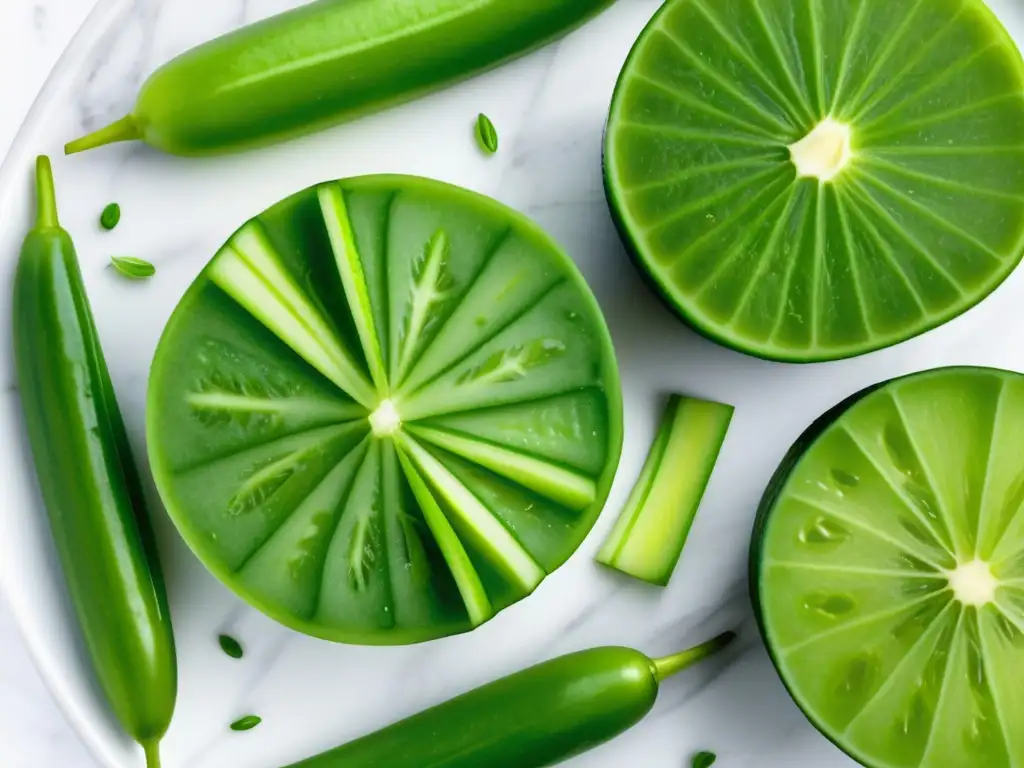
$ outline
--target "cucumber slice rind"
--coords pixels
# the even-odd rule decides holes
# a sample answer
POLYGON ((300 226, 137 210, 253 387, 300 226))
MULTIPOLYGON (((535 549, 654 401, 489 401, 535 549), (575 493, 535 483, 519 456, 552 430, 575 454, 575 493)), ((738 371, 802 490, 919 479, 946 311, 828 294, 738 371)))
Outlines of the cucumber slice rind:
POLYGON ((331 640, 372 644, 416 642, 471 629, 530 592, 571 554, 593 523, 610 487, 621 444, 621 399, 611 343, 596 303, 575 267, 533 223, 497 203, 438 182, 411 177, 379 176, 325 183, 296 194, 244 225, 192 286, 165 330, 152 370, 147 430, 157 487, 184 538, 214 574, 257 608, 294 629, 331 640), (245 337, 257 326, 277 337, 249 367, 249 376, 273 377, 273 357, 288 353, 288 370, 312 384, 266 387, 259 383, 213 390, 192 385, 197 350, 214 327, 190 326, 191 318, 217 317, 218 356, 204 356, 202 375, 234 382, 228 369, 256 342, 245 337), (223 558, 235 525, 218 498, 246 482, 260 488, 247 496, 244 524, 256 534, 272 518, 277 527, 261 541, 259 564, 246 557, 244 580, 223 558), (355 451, 360 451, 356 496, 372 495, 329 514, 300 504, 316 488, 355 451), (339 453, 287 453, 267 461, 256 459, 276 441, 305 446, 304 431, 330 429, 334 423, 351 424, 363 441, 339 453), (238 478, 210 475, 205 457, 189 464, 197 479, 185 488, 179 456, 212 430, 232 435, 218 438, 239 457, 227 465, 238 478), (288 573, 307 574, 310 567, 323 569, 324 608, 308 616, 308 599, 288 585, 288 573), (471 344, 453 334, 447 323, 454 312, 494 312, 467 326, 471 344), (238 270, 256 274, 266 290, 256 302, 237 278, 238 270), (413 387, 403 385, 428 353, 436 372, 413 387), (543 402, 547 419, 537 422, 517 403, 543 402), (455 457, 482 470, 454 475, 446 466, 455 457), (507 286, 531 278, 537 286, 498 292, 504 268, 507 286), (529 308, 500 313, 505 295, 529 308), (448 418, 459 425, 457 432, 437 429, 448 418), (509 528, 524 524, 523 543, 509 528), (232 321, 241 311, 258 323, 232 321), (503 422, 512 430, 508 443, 499 431, 503 422), (469 393, 467 407, 457 405, 462 389, 469 393), (301 512, 306 529, 288 522, 301 512), (473 292, 478 280, 487 280, 478 298, 473 292), (169 418, 185 411, 205 418, 169 418), (537 451, 518 449, 525 438, 537 451), (256 578, 252 568, 274 571, 256 578))
MULTIPOLYGON (((981 764, 1011 768, 1024 759, 1024 733, 1019 732, 1024 699, 1008 692, 1002 681, 1024 666, 1024 623, 1005 598, 1015 586, 991 555, 997 544, 983 535, 963 536, 962 528, 987 529, 985 512, 1014 501, 1013 475, 1019 463, 1020 441, 1009 425, 1018 423, 1024 403, 1024 375, 991 369, 949 368, 916 374, 874 386, 848 399, 813 424, 790 450, 762 498, 751 546, 751 594, 758 622, 772 659, 792 697, 820 731, 855 759, 873 768, 911 764, 929 766, 981 764), (841 431, 880 435, 892 401, 901 402, 908 431, 919 430, 918 445, 925 465, 952 450, 956 462, 982 454, 985 464, 965 465, 959 476, 971 475, 976 497, 986 505, 979 517, 965 517, 946 500, 939 514, 969 548, 956 550, 917 528, 952 556, 952 565, 909 560, 898 570, 844 567, 851 555, 871 557, 879 539, 860 538, 851 526, 841 529, 824 520, 822 526, 788 501, 801 489, 822 483, 821 494, 831 493, 852 523, 855 516, 866 516, 869 528, 881 519, 863 501, 875 497, 880 513, 901 518, 909 513, 894 493, 887 508, 874 493, 884 486, 881 476, 847 474, 849 457, 831 437, 841 431), (912 627, 932 632, 936 647, 927 650, 908 680, 933 675, 938 682, 922 694, 924 705, 904 696, 890 663, 909 664, 910 647, 893 656, 895 639, 912 627), (935 712, 900 739, 890 735, 911 711, 935 712), (839 725, 840 712, 862 712, 873 709, 869 725, 839 725), (937 631, 942 615, 957 617, 938 638, 937 631), (847 485, 836 484, 828 465, 836 465, 847 485), (930 418, 937 408, 946 416, 942 420, 930 418), (876 687, 883 680, 890 681, 884 694, 876 687), (816 566, 798 574, 809 562, 816 566), (796 554, 798 563, 784 562, 796 554)), ((929 476, 936 499, 960 482, 948 460, 941 473, 929 476)), ((1022 529, 1015 528, 1005 550, 1024 551, 1022 529)), ((898 547, 915 539, 907 538, 884 544, 885 559, 898 547)), ((998 535, 1005 538, 1012 523, 998 535)))

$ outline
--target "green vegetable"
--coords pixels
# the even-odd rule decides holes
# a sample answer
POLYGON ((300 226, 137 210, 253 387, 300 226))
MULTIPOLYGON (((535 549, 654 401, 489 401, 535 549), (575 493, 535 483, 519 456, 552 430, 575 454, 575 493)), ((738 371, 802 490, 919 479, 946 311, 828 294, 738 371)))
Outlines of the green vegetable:
POLYGON ((258 726, 262 722, 262 718, 254 715, 250 715, 241 718, 230 725, 231 730, 238 732, 242 732, 250 730, 258 726))
POLYGON ((550 766, 602 744, 632 727, 652 709, 662 681, 725 647, 735 636, 728 632, 700 646, 663 659, 652 660, 637 651, 619 647, 603 647, 562 656, 491 683, 328 752, 295 764, 292 768, 524 768, 550 766))
POLYGON ((177 684, 175 652, 165 592, 141 485, 98 338, 72 240, 58 221, 50 160, 41 156, 37 163, 38 221, 24 242, 15 278, 13 313, 14 355, 25 421, 40 486, 72 603, 98 680, 113 711, 125 730, 144 747, 149 768, 159 766, 158 748, 173 714, 177 684))
POLYGON ((406 0, 320 0, 244 28, 188 51, 157 70, 144 85, 131 114, 107 127, 65 146, 68 154, 119 141, 141 139, 166 152, 184 155, 200 155, 248 148, 305 134, 415 98, 510 60, 566 33, 612 4, 611 0, 406 0))
POLYGON ((112 257, 111 260, 113 267, 124 276, 134 279, 144 279, 153 276, 156 271, 155 266, 149 262, 135 257, 112 257))
POLYGON ((221 649, 229 656, 235 659, 242 659, 244 652, 241 645, 234 637, 222 634, 218 638, 221 649))
POLYGON ((119 204, 115 203, 111 203, 103 209, 100 218, 100 223, 103 228, 107 230, 113 230, 119 223, 121 215, 121 210, 119 204))
POLYGON ((481 113, 478 117, 476 125, 476 132, 478 141, 482 149, 488 153, 493 154, 497 152, 498 148, 498 136, 495 128, 490 118, 481 113))
POLYGON ((692 768, 710 768, 717 760, 717 756, 713 753, 706 751, 701 751, 693 756, 691 764, 692 768))
POLYGON ((157 488, 184 538, 211 572, 250 603, 295 630, 336 641, 372 644, 412 643, 469 630, 526 596, 575 551, 592 526, 607 496, 621 450, 621 394, 611 341, 597 304, 571 260, 531 221, 494 201, 438 182, 402 176, 372 176, 325 183, 291 196, 242 226, 214 257, 173 314, 156 352, 150 379, 147 435, 157 488))
POLYGON ((764 638, 780 675, 799 706, 825 735, 860 763, 873 768, 974 766, 1013 768, 1024 758, 1024 699, 1021 695, 1024 655, 1024 379, 1021 374, 982 368, 946 368, 912 375, 865 390, 830 411, 804 433, 785 458, 763 498, 751 550, 751 593, 764 638))
POLYGON ((611 208, 628 249, 666 303, 699 331, 718 342, 756 356, 799 363, 844 358, 887 347, 936 327, 979 303, 1011 273, 1024 253, 1024 99, 1024 59, 984 0, 668 0, 637 41, 616 87, 606 132, 605 183, 611 208))
POLYGON ((666 586, 680 556, 728 429, 734 410, 731 406, 673 395, 669 399, 659 430, 639 478, 616 525, 597 556, 599 562, 656 585, 666 586))

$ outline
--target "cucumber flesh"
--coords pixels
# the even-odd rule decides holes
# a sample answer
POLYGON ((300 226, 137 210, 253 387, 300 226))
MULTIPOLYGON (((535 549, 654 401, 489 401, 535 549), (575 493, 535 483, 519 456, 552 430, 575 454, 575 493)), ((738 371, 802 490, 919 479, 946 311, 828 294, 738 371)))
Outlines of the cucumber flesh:
POLYGON ((663 586, 667 584, 678 561, 725 438, 734 410, 732 406, 676 395, 669 398, 656 438, 639 478, 615 526, 597 556, 599 562, 650 583, 663 586))
POLYGON ((288 626, 330 640, 376 644, 417 642, 471 629, 531 592, 574 551, 590 529, 608 493, 621 446, 621 397, 610 339, 596 303, 575 267, 533 223, 493 201, 441 183, 409 177, 381 176, 322 183, 284 200, 239 228, 199 277, 173 315, 154 359, 148 413, 149 447, 158 489, 183 537, 212 572, 251 603, 288 626))
POLYGON ((763 498, 751 551, 751 597, 771 656, 790 693, 814 724, 843 750, 870 768, 1015 767, 1024 764, 1024 579, 1024 432, 1024 375, 982 368, 947 368, 911 375, 862 392, 821 418, 791 450, 763 498))

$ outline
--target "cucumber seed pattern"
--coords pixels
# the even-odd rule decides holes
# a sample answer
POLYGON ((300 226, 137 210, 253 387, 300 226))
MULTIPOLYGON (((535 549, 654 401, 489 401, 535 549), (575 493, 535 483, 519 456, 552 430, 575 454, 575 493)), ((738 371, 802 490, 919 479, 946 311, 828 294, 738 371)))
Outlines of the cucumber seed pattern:
POLYGON ((528 594, 575 550, 592 525, 606 497, 621 447, 621 399, 611 344, 599 310, 574 265, 530 221, 486 198, 443 184, 413 177, 379 176, 325 183, 288 198, 241 227, 216 255, 176 309, 158 349, 150 385, 149 442, 158 489, 186 541, 214 574, 267 614, 300 631, 337 641, 380 644, 416 642, 470 629, 528 594))

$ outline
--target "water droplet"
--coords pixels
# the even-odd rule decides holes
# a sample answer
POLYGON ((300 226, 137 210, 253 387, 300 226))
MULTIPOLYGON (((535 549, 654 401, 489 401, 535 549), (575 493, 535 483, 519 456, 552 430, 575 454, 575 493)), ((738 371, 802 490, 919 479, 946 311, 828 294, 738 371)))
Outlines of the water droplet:
POLYGON ((907 709, 897 721, 896 726, 897 737, 910 740, 916 740, 927 732, 930 721, 928 714, 928 706, 922 693, 919 689, 912 697, 907 709))
POLYGON ((908 569, 919 572, 932 574, 937 573, 935 568, 917 557, 906 553, 901 553, 894 558, 894 565, 899 569, 908 569))
POLYGON ((804 605, 806 609, 822 615, 830 619, 834 619, 847 614, 855 608, 855 601, 848 595, 825 593, 813 593, 804 599, 804 605))
POLYGON ((913 596, 921 595, 938 591, 946 587, 941 580, 935 579, 904 579, 901 584, 901 591, 904 595, 913 596))
POLYGON ((823 515, 819 515, 805 525, 798 534, 799 542, 806 544, 839 544, 849 539, 851 535, 847 528, 823 515))
POLYGON ((880 661, 874 653, 864 653, 849 660, 844 666, 840 682, 836 689, 837 695, 847 698, 861 699, 874 688, 874 682, 880 671, 880 661))
POLYGON ((908 481, 904 483, 904 491, 916 508, 922 512, 925 516, 934 521, 939 521, 938 504, 932 492, 913 481, 908 481))
POLYGON ((860 482, 860 478, 854 474, 838 468, 833 468, 831 472, 833 479, 840 485, 850 488, 858 486, 860 482))
POLYGON ((884 427, 882 441, 892 464, 896 470, 907 477, 912 478, 916 476, 917 460, 912 446, 901 424, 894 422, 890 422, 884 427))

